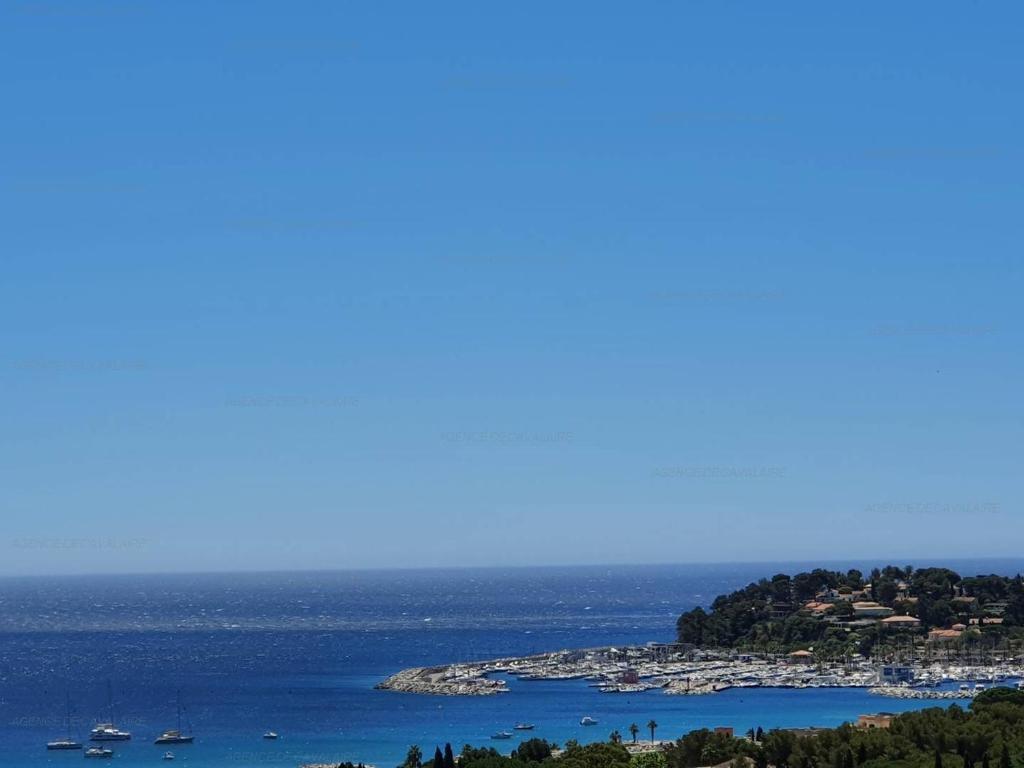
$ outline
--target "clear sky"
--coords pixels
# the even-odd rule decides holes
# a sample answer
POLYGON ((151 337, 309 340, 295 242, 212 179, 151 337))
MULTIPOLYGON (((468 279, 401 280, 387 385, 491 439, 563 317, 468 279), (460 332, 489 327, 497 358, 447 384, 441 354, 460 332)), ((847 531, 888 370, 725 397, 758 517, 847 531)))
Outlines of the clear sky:
POLYGON ((192 2, 10 0, 0 10, 3 65, 0 428, 0 573, 33 573, 441 565, 703 561, 1017 555, 1024 537, 1022 494, 1021 220, 1024 52, 1020 3, 522 2, 518 3, 192 2))

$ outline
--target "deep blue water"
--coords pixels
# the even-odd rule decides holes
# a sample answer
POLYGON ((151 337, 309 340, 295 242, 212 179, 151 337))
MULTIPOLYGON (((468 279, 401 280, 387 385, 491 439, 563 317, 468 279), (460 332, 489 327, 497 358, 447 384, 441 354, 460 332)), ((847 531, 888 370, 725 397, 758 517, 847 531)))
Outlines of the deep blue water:
MULTIPOLYGON (((656 719, 661 739, 701 726, 731 725, 735 728, 837 724, 865 711, 913 709, 914 703, 877 698, 859 690, 736 690, 709 697, 668 697, 657 691, 629 695, 597 693, 584 682, 511 682, 512 693, 496 697, 462 698, 421 696, 373 690, 373 685, 402 667, 574 647, 670 640, 678 613, 762 576, 801 570, 808 564, 605 567, 0 579, 0 765, 80 765, 82 753, 47 753, 44 742, 63 735, 65 690, 73 698, 74 735, 83 740, 91 723, 105 713, 108 679, 114 691, 118 725, 135 733, 132 742, 116 745, 115 764, 126 768, 157 764, 165 748, 151 744, 155 734, 174 725, 176 692, 179 688, 197 743, 173 748, 178 760, 196 768, 350 760, 394 767, 412 742, 431 754, 435 744, 493 744, 507 751, 515 742, 489 742, 489 735, 524 719, 538 724, 534 734, 558 741, 606 739, 609 731, 656 719), (282 735, 278 742, 265 742, 260 735, 271 727, 282 735), (577 725, 584 714, 601 721, 591 729, 577 725)), ((1024 561, 942 562, 966 574, 1018 572, 1024 561)), ((871 567, 872 563, 840 563, 833 567, 871 567)))

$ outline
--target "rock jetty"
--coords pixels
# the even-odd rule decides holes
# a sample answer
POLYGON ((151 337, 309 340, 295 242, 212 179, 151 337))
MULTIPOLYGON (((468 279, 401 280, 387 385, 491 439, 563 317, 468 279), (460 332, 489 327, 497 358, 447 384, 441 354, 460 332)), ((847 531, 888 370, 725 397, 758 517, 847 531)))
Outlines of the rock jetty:
POLYGON ((404 670, 392 676, 375 686, 378 689, 415 693, 446 695, 473 695, 477 696, 492 695, 509 691, 504 681, 465 673, 457 666, 450 667, 423 667, 404 670))

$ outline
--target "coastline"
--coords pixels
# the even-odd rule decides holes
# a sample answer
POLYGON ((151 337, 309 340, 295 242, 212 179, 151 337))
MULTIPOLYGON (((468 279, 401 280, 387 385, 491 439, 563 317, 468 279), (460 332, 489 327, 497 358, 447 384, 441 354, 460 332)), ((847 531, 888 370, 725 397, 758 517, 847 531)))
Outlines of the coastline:
POLYGON ((809 660, 794 661, 787 657, 700 650, 669 644, 575 649, 483 661, 410 668, 395 673, 374 686, 380 690, 444 696, 491 696, 510 692, 507 681, 498 675, 510 675, 520 680, 584 680, 602 693, 633 693, 661 689, 665 695, 709 695, 733 688, 865 688, 878 695, 902 698, 943 699, 970 698, 987 684, 1024 678, 1024 665, 1007 662, 984 665, 934 664, 913 666, 914 683, 899 683, 886 677, 886 664, 866 658, 853 659, 844 663, 809 660), (933 690, 943 684, 962 684, 955 690, 933 690))

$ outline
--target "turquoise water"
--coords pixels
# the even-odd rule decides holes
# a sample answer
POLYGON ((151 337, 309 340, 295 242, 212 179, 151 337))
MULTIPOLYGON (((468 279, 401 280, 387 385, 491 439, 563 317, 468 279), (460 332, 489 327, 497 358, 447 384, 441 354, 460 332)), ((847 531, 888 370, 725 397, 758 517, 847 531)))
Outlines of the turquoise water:
MULTIPOLYGON (((741 732, 751 727, 835 725, 865 712, 905 710, 935 704, 880 698, 860 689, 734 689, 714 696, 674 697, 655 691, 633 694, 602 694, 581 681, 510 681, 511 693, 492 697, 460 698, 413 695, 374 690, 375 683, 402 667, 574 647, 670 640, 677 613, 765 574, 802 569, 801 564, 368 572, 0 580, 0 717, 4 766, 81 765, 83 754, 46 752, 45 741, 63 735, 65 690, 73 697, 75 737, 84 738, 91 723, 105 714, 107 680, 112 681, 118 724, 134 733, 133 741, 115 745, 115 766, 155 766, 166 748, 151 744, 156 734, 174 725, 176 690, 180 690, 197 743, 173 747, 177 761, 196 768, 350 760, 394 767, 412 742, 431 754, 435 744, 490 744, 509 751, 517 742, 490 742, 490 735, 525 719, 537 725, 528 736, 589 741, 656 719, 659 738, 670 738, 697 727, 727 725, 741 732), (276 743, 260 738, 267 728, 282 734, 276 743), (600 720, 595 727, 578 725, 584 714, 600 720)), ((1024 562, 950 563, 962 573, 1017 571, 1024 562)))

